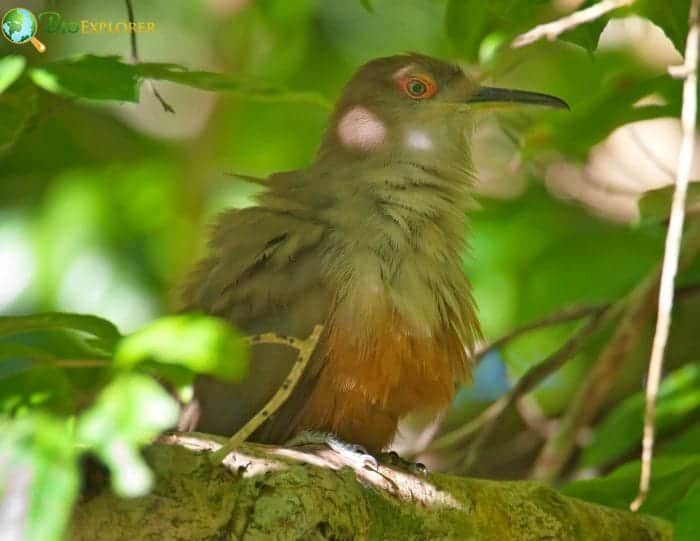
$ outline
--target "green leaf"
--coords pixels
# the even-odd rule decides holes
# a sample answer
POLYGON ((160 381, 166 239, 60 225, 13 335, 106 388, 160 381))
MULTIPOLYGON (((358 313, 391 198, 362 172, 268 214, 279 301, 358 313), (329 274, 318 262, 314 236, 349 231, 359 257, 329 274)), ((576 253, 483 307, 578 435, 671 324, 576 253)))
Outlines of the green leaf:
POLYGON ((370 13, 374 12, 374 9, 372 5, 372 0, 360 0, 361 5, 370 13))
POLYGON ((121 337, 120 333, 114 324, 104 319, 91 315, 55 312, 22 316, 0 316, 0 337, 37 331, 70 330, 85 334, 89 336, 88 344, 92 347, 97 349, 106 355, 110 354, 121 337))
POLYGON ((320 94, 304 92, 290 92, 275 85, 241 80, 228 74, 202 71, 192 71, 174 64, 152 63, 130 64, 122 62, 118 56, 107 56, 85 55, 80 57, 48 63, 39 68, 32 68, 29 72, 30 78, 40 87, 50 92, 66 96, 100 100, 114 100, 138 102, 141 83, 147 78, 169 81, 209 91, 228 91, 263 100, 280 101, 298 101, 316 104, 327 108, 331 106, 320 94))
MULTIPOLYGON (((608 13, 589 22, 575 26, 576 27, 560 35, 560 39, 576 44, 584 48, 592 53, 596 48, 601 34, 610 19, 614 16, 623 16, 621 15, 628 12, 623 8, 619 8, 608 13)), ((577 7, 575 11, 579 11, 587 8, 597 3, 600 0, 587 0, 577 7)))
POLYGON ((462 56, 471 61, 478 61, 483 40, 496 31, 500 34, 499 43, 503 44, 518 33, 526 30, 536 22, 538 15, 547 4, 549 0, 502 0, 498 2, 485 2, 481 0, 448 0, 445 15, 445 25, 448 39, 453 48, 462 56))
POLYGON ((0 421, 0 486, 4 489, 0 495, 0 508, 8 509, 11 504, 14 513, 13 520, 2 523, 3 535, 10 539, 22 539, 47 541, 63 539, 73 505, 78 494, 79 480, 76 449, 72 435, 64 423, 45 416, 34 415, 15 420, 0 421))
POLYGON ((28 73, 33 82, 48 92, 75 97, 79 97, 100 100, 120 100, 134 102, 138 102, 140 82, 136 66, 124 63, 114 56, 102 57, 91 55, 87 55, 74 59, 61 60, 45 64, 39 68, 31 68, 28 73))
POLYGON ((18 55, 8 55, 0 60, 0 95, 15 82, 20 77, 24 70, 26 63, 25 57, 18 55))
POLYGON ((700 517, 700 481, 697 481, 690 489, 679 505, 674 530, 674 541, 697 541, 700 537, 700 521, 698 517, 700 517))
POLYGON ((667 0, 663 1, 653 0, 638 0, 631 6, 631 10, 648 19, 661 28, 682 56, 685 52, 685 43, 688 31, 688 23, 690 0, 667 0))
POLYGON ((51 364, 37 364, 25 356, 17 356, 0 360, 0 414, 20 415, 40 407, 44 410, 49 410, 63 414, 68 414, 74 412, 75 404, 73 389, 63 370, 51 364))
POLYGON ((38 98, 36 88, 29 84, 22 84, 21 81, 0 94, 0 153, 11 146, 23 131, 30 120, 34 117, 38 110, 37 102, 38 98))
POLYGON ((178 415, 178 407, 176 401, 158 384, 150 377, 138 374, 124 374, 115 379, 100 394, 95 404, 79 417, 77 425, 77 438, 79 442, 95 452, 108 467, 112 474, 112 486, 118 494, 126 496, 137 496, 145 494, 150 488, 152 481, 152 474, 139 455, 139 447, 176 423, 178 415))
MULTIPOLYGON (((639 201, 639 209, 641 219, 658 221, 665 220, 669 217, 676 185, 672 185, 644 192, 639 201)), ((686 212, 700 212, 700 181, 694 181, 689 184, 686 196, 686 212)))
POLYGON ((478 57, 478 53, 482 40, 489 32, 490 12, 487 2, 483 2, 471 0, 448 0, 445 17, 446 32, 450 43, 458 53, 467 59, 475 61, 478 57))
POLYGON ((553 116, 550 124, 537 126, 525 136, 526 151, 529 156, 538 155, 548 144, 569 155, 583 160, 587 158, 592 146, 602 141, 618 127, 633 122, 667 116, 674 116, 678 111, 678 104, 670 100, 668 104, 639 106, 634 105, 643 97, 656 93, 666 96, 672 93, 674 88, 680 88, 678 83, 666 76, 661 76, 645 73, 637 67, 631 65, 620 72, 611 74, 599 84, 604 85, 588 99, 578 104, 567 114, 553 116))
MULTIPOLYGON (((700 455, 676 455, 669 457, 658 457, 653 460, 652 468, 651 489, 647 498, 640 510, 645 513, 652 514, 673 520, 678 505, 692 486, 700 479, 700 455)), ((628 509, 638 490, 640 467, 639 460, 624 465, 607 476, 590 480, 573 482, 565 486, 561 491, 566 495, 617 508, 628 509)))
MULTIPOLYGON (((580 465, 584 468, 602 466, 625 454, 638 446, 642 437, 643 421, 646 399, 642 391, 626 399, 612 411, 596 429, 594 440, 583 452, 580 465)), ((700 364, 689 364, 668 375, 661 384, 657 400, 656 427, 658 434, 662 436, 672 430, 682 427, 700 412, 700 364)))
POLYGON ((247 342, 227 323, 220 319, 196 314, 189 314, 161 318, 123 339, 116 350, 114 361, 117 366, 130 367, 149 361, 186 368, 195 373, 208 374, 229 381, 235 381, 241 379, 247 371, 247 342))
MULTIPOLYGON (((562 39, 573 42, 588 48, 586 44, 593 40, 597 41, 607 22, 612 18, 626 17, 635 14, 648 19, 661 28, 679 52, 684 55, 685 43, 688 30, 689 0, 637 0, 629 6, 624 6, 614 10, 591 22, 578 26, 573 30, 562 35, 562 39)), ((599 0, 588 0, 577 9, 584 9, 598 3, 599 0)))
POLYGON ((169 81, 209 91, 219 92, 226 91, 245 96, 249 98, 265 101, 310 103, 328 109, 333 106, 319 94, 312 92, 293 92, 275 85, 257 81, 245 81, 226 73, 219 73, 203 71, 191 71, 181 66, 173 64, 144 63, 136 66, 137 72, 141 77, 169 81))

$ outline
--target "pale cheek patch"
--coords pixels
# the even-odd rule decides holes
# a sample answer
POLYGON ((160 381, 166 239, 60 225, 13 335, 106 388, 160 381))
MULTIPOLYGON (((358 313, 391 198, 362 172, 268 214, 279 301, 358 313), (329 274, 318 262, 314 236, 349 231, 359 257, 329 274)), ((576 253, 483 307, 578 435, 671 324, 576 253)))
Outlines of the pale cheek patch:
POLYGON ((348 149, 365 152, 374 150, 381 146, 385 140, 386 136, 386 129, 383 123, 370 111, 360 106, 356 106, 348 111, 342 118, 338 125, 337 132, 340 143, 348 149))
POLYGON ((425 132, 418 130, 409 130, 406 136, 406 144, 410 147, 414 149, 419 150, 429 151, 433 149, 433 143, 429 136, 425 132))

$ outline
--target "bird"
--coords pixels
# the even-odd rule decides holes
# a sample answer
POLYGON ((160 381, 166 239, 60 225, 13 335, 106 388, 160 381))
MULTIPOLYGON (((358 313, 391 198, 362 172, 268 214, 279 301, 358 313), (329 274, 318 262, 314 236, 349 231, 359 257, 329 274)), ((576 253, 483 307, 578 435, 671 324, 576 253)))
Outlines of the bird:
MULTIPOLYGON (((449 406, 458 383, 470 381, 473 353, 481 332, 471 288, 462 266, 468 210, 473 203, 474 176, 470 146, 476 115, 487 104, 519 103, 566 108, 566 102, 548 94, 483 86, 456 65, 421 53, 407 53, 371 60, 359 68, 342 91, 312 163, 307 168, 272 174, 254 206, 224 211, 216 220, 206 256, 195 266, 182 288, 183 306, 224 319, 248 334, 271 332, 286 336, 307 337, 316 325, 323 325, 321 337, 297 386, 283 406, 251 435, 252 442, 281 444, 306 431, 329 434, 375 453, 387 448, 395 436, 400 419, 416 411, 436 415, 449 406)), ((262 344, 252 347, 249 371, 244 380, 233 384, 200 374, 194 382, 194 396, 180 429, 231 436, 259 411, 282 384, 296 358, 296 351, 278 345, 262 344)))

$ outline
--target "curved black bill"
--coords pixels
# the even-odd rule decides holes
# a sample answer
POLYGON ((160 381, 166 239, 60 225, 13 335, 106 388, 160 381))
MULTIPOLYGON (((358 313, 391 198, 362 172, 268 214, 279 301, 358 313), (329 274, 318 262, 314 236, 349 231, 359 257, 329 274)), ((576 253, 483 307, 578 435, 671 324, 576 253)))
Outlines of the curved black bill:
POLYGON ((569 105, 562 99, 546 94, 535 92, 494 87, 482 86, 477 93, 466 101, 470 103, 486 102, 509 103, 517 103, 537 105, 565 109, 570 109, 569 105))

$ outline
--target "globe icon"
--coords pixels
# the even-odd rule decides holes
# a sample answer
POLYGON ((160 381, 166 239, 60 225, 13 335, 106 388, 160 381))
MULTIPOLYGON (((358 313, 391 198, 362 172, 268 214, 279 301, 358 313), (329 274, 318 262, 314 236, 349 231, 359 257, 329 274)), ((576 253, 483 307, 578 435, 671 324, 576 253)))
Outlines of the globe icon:
POLYGON ((0 26, 0 30, 5 38, 15 44, 22 44, 30 41, 39 52, 44 52, 47 47, 35 37, 38 25, 35 15, 30 11, 24 8, 14 8, 7 11, 3 17, 0 26))

